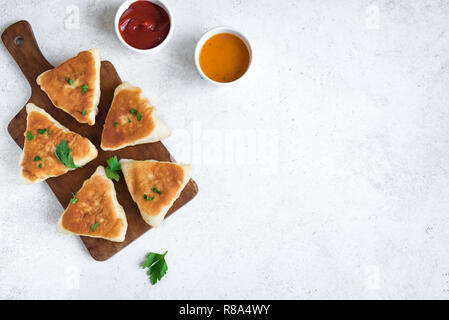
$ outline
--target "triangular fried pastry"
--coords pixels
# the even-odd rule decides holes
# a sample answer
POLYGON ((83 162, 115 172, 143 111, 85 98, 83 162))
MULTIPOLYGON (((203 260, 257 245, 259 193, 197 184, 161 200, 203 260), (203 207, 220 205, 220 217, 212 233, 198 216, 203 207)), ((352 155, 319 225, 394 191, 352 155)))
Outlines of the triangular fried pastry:
POLYGON ((153 160, 139 161, 128 159, 122 159, 119 161, 129 191, 134 201, 138 206, 139 210, 144 221, 153 227, 157 227, 161 222, 176 199, 180 196, 181 192, 190 179, 191 175, 193 169, 191 165, 157 161, 153 160))
POLYGON ((92 126, 95 122, 95 117, 98 112, 98 105, 100 97, 100 68, 101 64, 99 54, 99 49, 91 49, 89 50, 80 52, 77 56, 66 61, 57 67, 46 71, 37 77, 36 82, 47 95, 54 105, 56 107, 66 112, 76 119, 79 123, 86 123, 92 126))
POLYGON ((128 146, 140 144, 156 142, 168 137, 171 133, 168 127, 155 116, 156 108, 149 103, 148 99, 142 97, 142 90, 138 87, 132 86, 129 82, 124 82, 115 89, 114 93, 114 97, 106 118, 102 133, 101 148, 104 150, 116 150, 128 146))
POLYGON ((58 176, 82 166, 97 157, 98 152, 94 145, 87 139, 76 133, 71 131, 57 122, 52 116, 42 109, 31 103, 26 104, 27 118, 27 127, 24 133, 25 137, 23 150, 20 162, 21 170, 21 177, 24 183, 29 184, 39 182, 51 177, 58 176))
POLYGON ((57 230, 63 233, 79 235, 91 237, 101 238, 116 242, 120 242, 124 241, 127 229, 127 221, 125 213, 122 207, 117 200, 116 194, 113 182, 106 176, 104 166, 99 166, 91 177, 84 182, 80 190, 74 194, 68 206, 58 221, 57 230))

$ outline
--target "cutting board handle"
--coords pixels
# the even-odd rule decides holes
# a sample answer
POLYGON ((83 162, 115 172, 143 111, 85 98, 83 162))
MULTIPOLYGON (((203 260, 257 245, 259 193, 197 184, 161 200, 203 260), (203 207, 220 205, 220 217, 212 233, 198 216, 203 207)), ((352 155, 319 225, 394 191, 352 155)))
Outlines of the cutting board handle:
POLYGON ((27 21, 23 20, 10 25, 3 33, 1 37, 4 44, 18 65, 29 82, 33 89, 36 85, 36 79, 38 75, 44 71, 52 68, 52 67, 42 54, 37 43, 30 25, 27 21))

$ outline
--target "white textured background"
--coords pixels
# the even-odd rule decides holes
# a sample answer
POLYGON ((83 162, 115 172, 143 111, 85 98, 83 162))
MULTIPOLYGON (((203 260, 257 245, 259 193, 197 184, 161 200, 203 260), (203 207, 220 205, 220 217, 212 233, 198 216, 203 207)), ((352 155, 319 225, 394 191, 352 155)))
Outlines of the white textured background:
POLYGON ((122 78, 142 87, 165 121, 178 133, 164 141, 176 159, 195 163, 195 177, 200 189, 198 197, 166 221, 161 228, 152 230, 107 262, 96 262, 90 256, 79 238, 57 233, 54 227, 63 209, 45 184, 23 186, 18 179, 20 150, 7 133, 7 124, 29 98, 30 89, 19 69, 4 47, 0 45, 0 117, 2 134, 0 140, 0 298, 107 298, 165 299, 177 298, 449 298, 449 62, 449 1, 270 1, 248 0, 222 1, 166 0, 175 15, 175 32, 169 45, 159 53, 146 56, 137 55, 123 48, 113 32, 113 18, 120 1, 2 1, 0 15, 1 30, 17 20, 27 19, 31 24, 43 53, 54 66, 84 49, 100 47, 102 59, 113 62, 122 78), (216 88, 200 78, 195 69, 192 57, 195 44, 203 32, 216 25, 230 25, 242 31, 252 43, 256 58, 248 77, 234 87, 216 88), (260 159, 253 164, 223 161, 220 152, 225 129, 254 130, 271 134, 274 142, 268 154, 272 160, 260 159), (149 251, 166 251, 169 269, 165 278, 154 287, 140 266, 149 251), (73 29, 73 15, 79 9, 79 28, 73 29))

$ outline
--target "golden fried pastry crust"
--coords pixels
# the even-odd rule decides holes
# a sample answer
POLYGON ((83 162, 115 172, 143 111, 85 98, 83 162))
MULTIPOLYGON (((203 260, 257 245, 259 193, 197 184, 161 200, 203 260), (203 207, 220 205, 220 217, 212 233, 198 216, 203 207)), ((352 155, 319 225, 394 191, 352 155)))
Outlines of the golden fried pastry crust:
POLYGON ((57 67, 41 74, 35 81, 48 96, 54 105, 68 113, 81 123, 87 123, 92 126, 95 122, 95 117, 98 112, 98 106, 100 95, 100 61, 98 49, 93 49, 80 52, 77 56, 66 61, 57 67))
POLYGON ((24 133, 25 139, 22 155, 20 162, 21 168, 21 175, 23 182, 28 184, 38 182, 48 178, 61 175, 74 168, 67 167, 56 157, 55 152, 57 146, 64 140, 68 142, 68 146, 71 150, 70 153, 76 166, 82 166, 96 157, 98 152, 94 145, 86 138, 69 130, 60 124, 46 112, 33 104, 29 103, 26 108, 28 114, 27 119, 27 128, 24 133))
POLYGON ((174 202, 179 196, 185 186, 190 179, 192 169, 191 165, 163 162, 153 160, 139 161, 127 159, 123 159, 119 161, 129 191, 133 199, 137 204, 144 221, 154 227, 158 226, 164 218, 167 212, 174 202))
POLYGON ((59 220, 57 230, 61 232, 92 237, 102 238, 113 241, 120 242, 124 240, 127 228, 127 222, 125 213, 122 206, 118 203, 114 186, 112 181, 108 179, 105 173, 104 167, 99 166, 95 172, 90 178, 86 180, 81 188, 72 198, 68 206, 59 220))
POLYGON ((104 150, 116 150, 128 146, 159 141, 170 135, 170 131, 155 115, 155 108, 149 103, 148 99, 142 97, 142 90, 126 82, 124 82, 115 89, 113 100, 106 118, 102 134, 101 148, 104 150))

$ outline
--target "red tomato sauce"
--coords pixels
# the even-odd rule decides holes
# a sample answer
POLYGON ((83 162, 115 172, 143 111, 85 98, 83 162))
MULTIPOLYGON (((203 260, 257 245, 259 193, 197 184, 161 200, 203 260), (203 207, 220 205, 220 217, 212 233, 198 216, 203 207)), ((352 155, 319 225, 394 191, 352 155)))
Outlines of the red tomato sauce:
POLYGON ((170 29, 170 20, 166 11, 161 7, 149 1, 136 1, 130 5, 128 9, 121 15, 119 22, 119 30, 122 37, 130 46, 139 49, 149 49, 157 46, 164 41, 168 34, 170 29))

